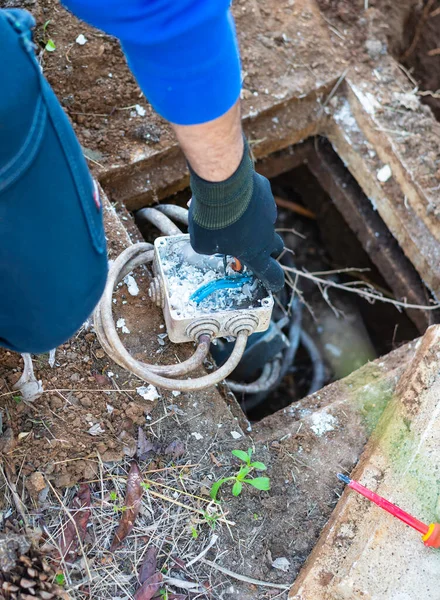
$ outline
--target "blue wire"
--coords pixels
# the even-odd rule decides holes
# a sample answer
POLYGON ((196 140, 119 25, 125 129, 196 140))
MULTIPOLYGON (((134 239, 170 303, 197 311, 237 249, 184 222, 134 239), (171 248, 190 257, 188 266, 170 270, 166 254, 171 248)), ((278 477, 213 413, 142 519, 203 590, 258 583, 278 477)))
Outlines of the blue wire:
POLYGON ((217 291, 225 289, 237 289, 242 288, 244 284, 248 283, 252 280, 252 276, 238 275, 239 276, 221 278, 207 283, 199 288, 190 296, 190 300, 198 304, 217 291))

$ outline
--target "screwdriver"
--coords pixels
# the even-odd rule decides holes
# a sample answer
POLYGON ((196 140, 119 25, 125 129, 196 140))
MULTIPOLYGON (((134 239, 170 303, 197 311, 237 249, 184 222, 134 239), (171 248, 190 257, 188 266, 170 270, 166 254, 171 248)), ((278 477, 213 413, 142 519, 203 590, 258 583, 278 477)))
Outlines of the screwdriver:
POLYGON ((339 480, 347 484, 349 487, 376 504, 381 508, 422 534, 422 539, 426 547, 440 548, 440 523, 433 523, 428 526, 389 501, 373 492, 356 481, 340 473, 337 476, 339 480))

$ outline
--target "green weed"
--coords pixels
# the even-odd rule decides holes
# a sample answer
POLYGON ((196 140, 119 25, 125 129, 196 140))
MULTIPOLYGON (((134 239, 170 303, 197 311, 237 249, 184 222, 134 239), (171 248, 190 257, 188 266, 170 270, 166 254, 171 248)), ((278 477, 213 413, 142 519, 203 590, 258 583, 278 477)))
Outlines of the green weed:
POLYGON ((221 479, 212 485, 210 492, 211 498, 216 502, 218 493, 222 485, 228 482, 232 483, 232 495, 238 496, 242 493, 244 484, 247 484, 259 490, 266 491, 270 490, 270 479, 267 477, 258 477, 248 478, 253 471, 264 471, 268 469, 264 463, 257 461, 252 462, 253 449, 249 448, 247 453, 241 450, 233 450, 231 454, 244 463, 235 475, 221 479))

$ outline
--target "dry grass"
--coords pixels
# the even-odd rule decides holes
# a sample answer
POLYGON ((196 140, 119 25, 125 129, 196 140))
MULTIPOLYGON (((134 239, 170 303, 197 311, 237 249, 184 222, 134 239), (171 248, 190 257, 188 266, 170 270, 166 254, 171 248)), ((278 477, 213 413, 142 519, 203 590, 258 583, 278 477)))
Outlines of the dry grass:
MULTIPOLYGON (((115 529, 122 514, 128 470, 130 466, 128 461, 110 466, 100 463, 100 479, 90 483, 92 494, 91 516, 84 545, 85 553, 79 556, 74 564, 65 564, 63 570, 66 580, 66 589, 74 599, 108 600, 131 599, 139 587, 138 573, 148 548, 153 545, 158 551, 158 567, 164 575, 164 589, 178 593, 191 592, 191 598, 208 598, 208 589, 215 590, 226 579, 203 562, 203 551, 212 543, 215 556, 216 536, 214 529, 219 533, 222 528, 230 526, 220 506, 213 504, 210 499, 197 496, 202 483, 192 478, 191 469, 170 468, 149 474, 147 488, 143 494, 141 511, 130 534, 114 553, 109 552, 115 529)), ((66 490, 62 498, 51 491, 47 500, 47 507, 44 512, 45 530, 51 544, 56 545, 62 534, 68 508, 76 490, 66 490)), ((140 465, 143 473, 149 470, 146 463, 140 465)))

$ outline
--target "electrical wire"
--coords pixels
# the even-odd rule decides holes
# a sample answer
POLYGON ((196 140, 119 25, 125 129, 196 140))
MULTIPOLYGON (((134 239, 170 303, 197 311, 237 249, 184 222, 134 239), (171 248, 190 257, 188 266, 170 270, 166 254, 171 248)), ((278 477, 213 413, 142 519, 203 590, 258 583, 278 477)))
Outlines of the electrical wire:
POLYGON ((182 231, 173 222, 167 215, 157 209, 157 208, 148 207, 138 210, 136 213, 136 218, 140 220, 146 220, 152 224, 160 230, 162 234, 168 236, 181 235, 182 231))
POLYGON ((168 204, 155 205, 154 209, 159 211, 165 214, 169 218, 188 226, 189 222, 189 217, 188 210, 182 207, 176 205, 168 204))
POLYGON ((241 384, 227 379, 227 383, 231 390, 238 393, 257 394, 268 390, 278 381, 281 369, 281 362, 278 358, 273 361, 266 363, 259 378, 253 382, 248 384, 241 384))
POLYGON ((113 302, 113 291, 118 283, 133 267, 152 262, 154 254, 150 243, 139 243, 128 247, 121 253, 111 266, 103 295, 94 315, 94 323, 97 336, 103 348, 114 361, 147 382, 161 388, 184 392, 198 390, 214 385, 225 379, 238 365, 245 350, 250 330, 245 328, 238 331, 234 348, 226 363, 214 372, 198 378, 181 380, 171 378, 164 375, 186 375, 201 365, 209 350, 210 336, 202 335, 198 340, 198 346, 192 357, 183 363, 176 365, 153 365, 136 360, 131 356, 122 343, 116 330, 112 312, 113 302))

